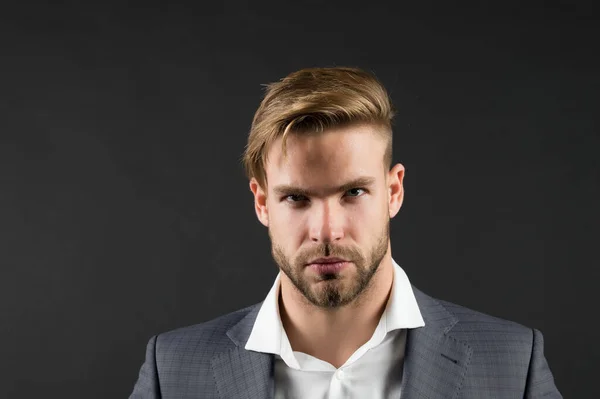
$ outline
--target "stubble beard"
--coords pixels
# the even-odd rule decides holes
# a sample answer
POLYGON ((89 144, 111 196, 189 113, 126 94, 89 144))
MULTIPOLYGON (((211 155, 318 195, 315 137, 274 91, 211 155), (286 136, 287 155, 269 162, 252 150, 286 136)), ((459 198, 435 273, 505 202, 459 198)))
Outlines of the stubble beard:
POLYGON ((274 240, 269 230, 269 234, 272 244, 272 256, 279 267, 286 275, 298 290, 312 304, 321 308, 332 309, 342 307, 353 302, 365 291, 378 269, 388 249, 390 230, 389 220, 385 225, 384 229, 366 255, 356 247, 343 247, 327 243, 322 244, 309 250, 301 251, 293 260, 286 256, 282 248, 274 240), (354 263, 352 280, 343 282, 341 278, 341 273, 323 274, 318 277, 320 281, 317 288, 306 278, 304 269, 306 264, 312 259, 326 256, 344 258, 354 263))

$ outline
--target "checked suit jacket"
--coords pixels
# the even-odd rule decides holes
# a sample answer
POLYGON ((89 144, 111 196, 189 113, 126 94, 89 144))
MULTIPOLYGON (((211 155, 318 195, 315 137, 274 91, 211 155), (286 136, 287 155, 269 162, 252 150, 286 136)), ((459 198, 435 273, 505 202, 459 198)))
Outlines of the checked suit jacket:
MULTIPOLYGON (((426 326, 408 330, 404 363, 401 379, 401 399, 500 399, 533 398, 555 399, 562 398, 555 385, 553 377, 543 353, 543 338, 540 332, 512 322, 493 317, 447 302, 435 299, 412 287, 426 326)), ((272 399, 274 394, 274 355, 244 350, 260 307, 260 303, 207 322, 154 336, 147 345, 146 358, 130 398, 202 399, 272 399)))

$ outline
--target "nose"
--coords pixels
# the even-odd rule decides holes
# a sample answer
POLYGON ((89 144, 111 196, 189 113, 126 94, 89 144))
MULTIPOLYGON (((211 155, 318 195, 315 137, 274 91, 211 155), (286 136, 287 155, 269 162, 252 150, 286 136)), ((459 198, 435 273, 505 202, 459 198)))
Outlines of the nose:
POLYGON ((309 233, 311 241, 319 243, 326 243, 340 241, 344 236, 344 218, 342 205, 333 200, 331 201, 324 201, 318 204, 313 205, 310 217, 310 226, 309 233))

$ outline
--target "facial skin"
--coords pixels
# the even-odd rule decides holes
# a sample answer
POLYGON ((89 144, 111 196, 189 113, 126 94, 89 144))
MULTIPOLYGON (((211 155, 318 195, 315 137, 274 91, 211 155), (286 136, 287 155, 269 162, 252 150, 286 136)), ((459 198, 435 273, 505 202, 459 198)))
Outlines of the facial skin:
POLYGON ((262 188, 254 178, 249 184, 255 198, 255 207, 259 220, 268 227, 273 257, 283 273, 281 281, 282 288, 295 288, 308 303, 322 309, 335 309, 354 303, 368 292, 381 264, 387 264, 391 271, 391 259, 389 241, 389 221, 399 210, 403 197, 402 183, 404 168, 398 163, 389 172, 384 165, 385 139, 371 125, 352 125, 325 130, 321 133, 290 134, 287 139, 287 157, 283 155, 280 138, 269 150, 266 171, 268 187, 262 188), (313 260, 322 257, 337 257, 350 261, 340 272, 320 273, 307 265, 313 260))

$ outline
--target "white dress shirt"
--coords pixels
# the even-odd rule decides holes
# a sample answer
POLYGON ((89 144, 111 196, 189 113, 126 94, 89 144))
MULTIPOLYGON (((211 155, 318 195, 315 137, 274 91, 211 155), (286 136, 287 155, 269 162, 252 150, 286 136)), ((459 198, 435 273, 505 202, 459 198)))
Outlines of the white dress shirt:
POLYGON ((245 349, 275 355, 275 399, 346 399, 361 398, 378 399, 400 397, 400 390, 406 338, 406 329, 425 326, 406 273, 396 262, 392 260, 394 274, 391 294, 385 309, 375 330, 369 341, 355 351, 345 363, 338 369, 329 363, 304 353, 293 351, 280 318, 278 304, 281 274, 278 275, 259 311, 245 349))

